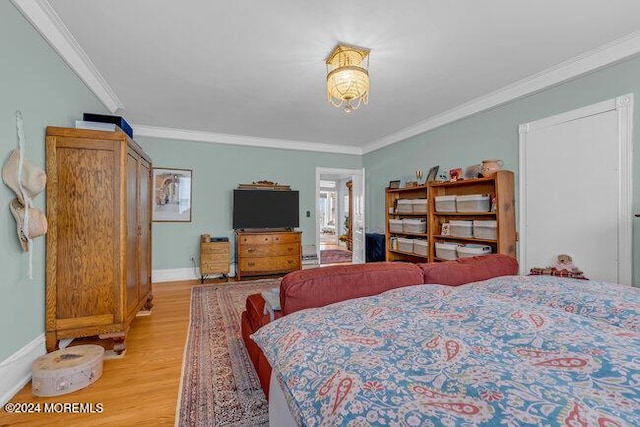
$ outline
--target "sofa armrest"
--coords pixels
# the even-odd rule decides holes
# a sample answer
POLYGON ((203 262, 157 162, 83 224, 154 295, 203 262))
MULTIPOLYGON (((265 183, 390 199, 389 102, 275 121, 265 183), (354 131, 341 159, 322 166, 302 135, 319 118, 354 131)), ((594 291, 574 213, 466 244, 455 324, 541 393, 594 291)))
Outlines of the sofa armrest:
POLYGON ((453 261, 417 264, 422 270, 424 283, 431 284, 440 284, 452 286, 456 286, 468 283, 485 280, 495 277, 509 275, 514 275, 518 274, 518 263, 515 258, 501 254, 487 255, 467 258, 463 258, 453 261))
POLYGON ((381 262, 379 263, 355 264, 325 267, 296 271, 288 274, 282 280, 280 288, 280 295, 282 314, 286 315, 303 309, 319 307, 349 299, 374 295, 399 287, 414 285, 423 283, 423 274, 421 269, 413 264, 401 262, 381 262))

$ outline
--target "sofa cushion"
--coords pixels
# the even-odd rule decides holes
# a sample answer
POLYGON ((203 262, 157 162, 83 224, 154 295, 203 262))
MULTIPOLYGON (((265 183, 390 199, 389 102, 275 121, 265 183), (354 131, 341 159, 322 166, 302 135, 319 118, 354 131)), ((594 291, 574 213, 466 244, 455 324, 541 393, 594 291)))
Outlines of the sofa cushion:
POLYGON ((381 262, 379 263, 354 264, 296 271, 288 274, 282 280, 280 290, 280 297, 282 314, 286 315, 303 309, 319 307, 353 298, 376 295, 395 288, 423 283, 423 274, 421 269, 413 264, 401 262, 381 262))
POLYGON ((456 286, 472 282, 490 279, 494 277, 518 274, 518 263, 516 259, 507 255, 496 254, 466 258, 463 258, 453 261, 417 264, 422 270, 424 283, 449 285, 450 286, 456 286))

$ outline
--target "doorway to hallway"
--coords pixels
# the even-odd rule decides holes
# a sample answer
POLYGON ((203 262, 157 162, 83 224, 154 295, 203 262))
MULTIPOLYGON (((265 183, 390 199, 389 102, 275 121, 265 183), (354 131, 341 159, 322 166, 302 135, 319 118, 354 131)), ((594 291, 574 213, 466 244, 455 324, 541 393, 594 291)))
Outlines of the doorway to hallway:
MULTIPOLYGON (((316 244, 318 256, 321 265, 352 262, 364 262, 364 239, 360 239, 360 235, 364 236, 363 229, 358 231, 354 227, 354 214, 358 211, 354 208, 356 200, 353 189, 355 180, 362 184, 363 170, 352 170, 316 168, 316 244)), ((363 224, 364 216, 363 212, 358 216, 360 220, 359 224, 363 224)), ((363 185, 360 183, 359 187, 363 193, 363 185)))

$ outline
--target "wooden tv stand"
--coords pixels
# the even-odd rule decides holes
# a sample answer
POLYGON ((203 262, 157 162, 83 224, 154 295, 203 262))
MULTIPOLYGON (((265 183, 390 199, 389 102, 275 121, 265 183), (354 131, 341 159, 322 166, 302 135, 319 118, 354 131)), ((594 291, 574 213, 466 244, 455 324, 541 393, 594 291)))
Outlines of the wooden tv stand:
POLYGON ((301 269, 301 232, 297 231, 236 231, 237 279, 241 280, 245 276, 258 276, 285 273, 301 269))

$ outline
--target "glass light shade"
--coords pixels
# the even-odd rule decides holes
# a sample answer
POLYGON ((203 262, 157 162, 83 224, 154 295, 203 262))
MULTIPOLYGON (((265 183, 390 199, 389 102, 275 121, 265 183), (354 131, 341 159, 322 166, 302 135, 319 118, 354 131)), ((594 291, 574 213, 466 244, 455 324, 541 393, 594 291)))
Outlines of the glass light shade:
POLYGON ((367 61, 367 67, 369 50, 365 49, 342 45, 338 45, 329 56, 326 61, 327 67, 327 96, 330 103, 336 107, 340 107, 344 105, 345 112, 349 112, 368 102, 369 84, 369 78, 368 71, 364 64, 365 58, 367 61))

